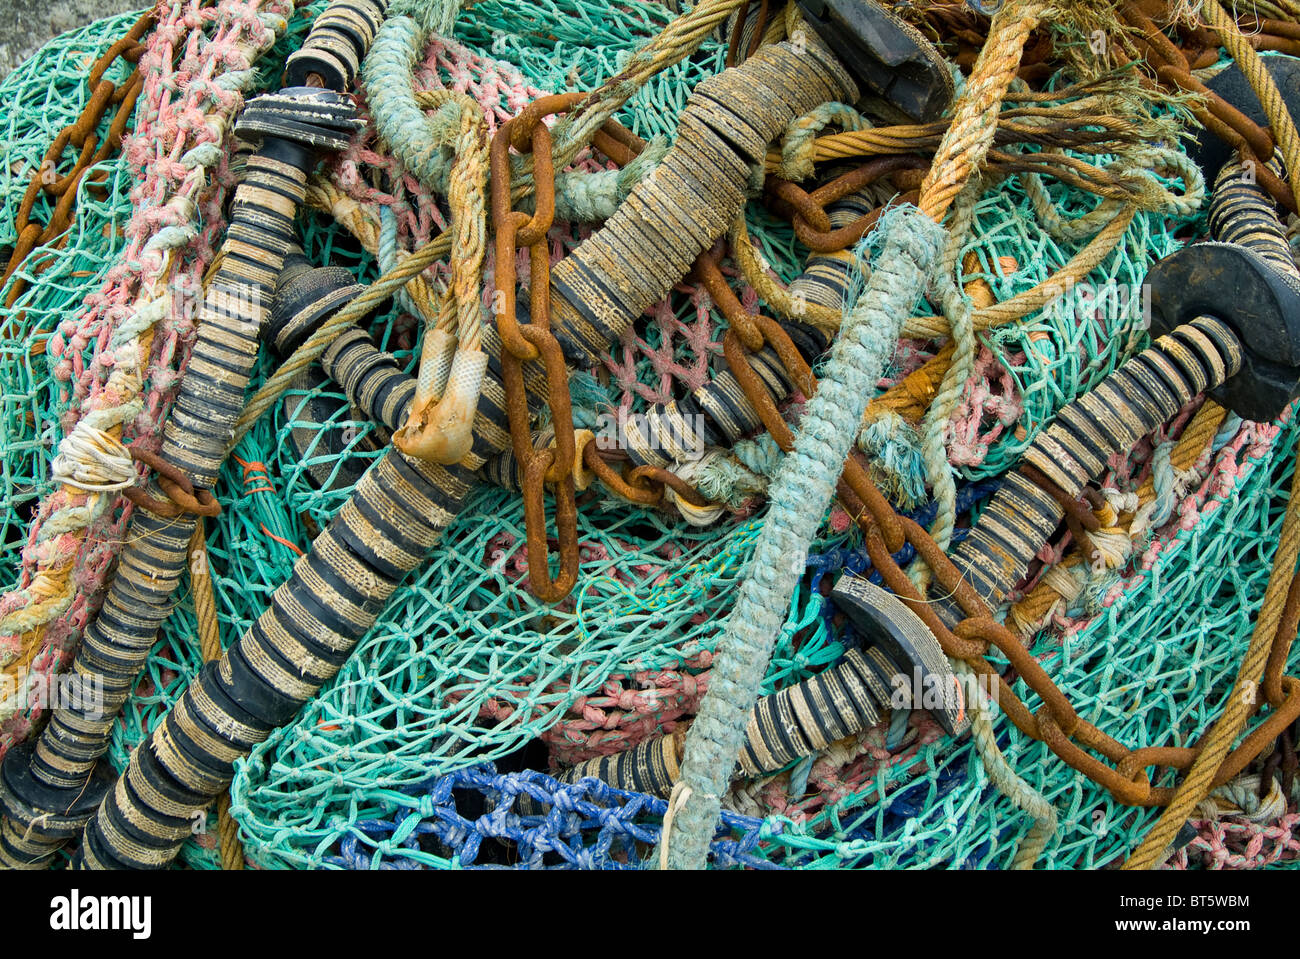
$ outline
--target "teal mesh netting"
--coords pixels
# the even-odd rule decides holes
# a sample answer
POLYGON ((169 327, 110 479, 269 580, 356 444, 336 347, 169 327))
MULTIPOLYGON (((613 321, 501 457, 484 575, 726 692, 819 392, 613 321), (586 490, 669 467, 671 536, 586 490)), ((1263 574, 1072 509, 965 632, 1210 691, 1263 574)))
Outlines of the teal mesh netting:
MULTIPOLYGON (((610 794, 597 804, 516 770, 545 768, 548 745, 559 754, 604 743, 592 702, 667 681, 686 690, 705 670, 748 560, 761 514, 700 529, 596 496, 581 509, 582 574, 570 600, 550 608, 524 590, 522 506, 513 494, 486 487, 474 496, 431 560, 397 591, 385 613, 320 697, 240 764, 231 795, 248 856, 256 866, 637 865, 662 818, 662 805, 610 794), (524 791, 554 815, 491 819, 524 791)), ((1295 425, 1288 422, 1277 439, 1244 459, 1244 479, 1191 529, 1174 534, 1153 565, 1079 633, 1041 636, 1033 650, 1081 715, 1127 746, 1185 744, 1204 730, 1223 702, 1251 629, 1294 460, 1295 425)), ((767 787, 788 792, 788 815, 761 816, 775 804, 757 791, 733 797, 734 815, 720 832, 719 863, 810 868, 881 866, 1005 866, 1031 826, 990 784, 969 742, 952 743, 918 722, 887 731, 843 768, 811 815, 794 814, 802 785, 821 774, 803 764, 767 787)), ((302 455, 291 434, 322 429, 306 420, 300 391, 292 391, 239 443, 216 488, 224 511, 210 526, 208 544, 223 640, 229 643, 253 622, 300 552, 348 497, 348 472, 321 444, 302 455), (326 492, 313 467, 336 469, 326 492)), ((40 352, 41 333, 97 287, 122 246, 116 230, 131 212, 125 164, 113 160, 102 196, 82 189, 74 231, 63 249, 39 254, 52 262, 19 300, 0 350, 4 480, 2 586, 10 586, 33 502, 46 491, 62 398, 40 352)), ((454 37, 475 53, 513 64, 539 89, 594 89, 672 17, 657 4, 484 0, 460 17, 454 37)), ((1009 372, 1024 412, 964 474, 981 481, 1004 472, 1054 412, 1144 344, 1139 315, 1102 313, 1087 319, 1043 313, 987 338, 1009 372)), ((51 137, 81 109, 85 83, 73 66, 99 53, 135 19, 128 15, 64 36, 0 85, 10 150, 0 174, 0 232, 8 228, 26 183, 14 166, 38 161, 51 137)), ((1121 806, 1001 719, 996 727, 1011 766, 1058 808, 1061 825, 1042 862, 1056 866, 1100 866, 1130 850, 1155 814, 1121 806)), ((1053 240, 1040 226, 1014 177, 987 194, 977 207, 974 249, 1000 299, 1022 292, 1050 276, 1082 246, 1053 240), (1017 261, 1011 272, 992 267, 1006 255, 1017 261)), ((838 659, 846 640, 820 592, 821 575, 849 560, 858 540, 828 524, 810 552, 826 559, 796 594, 764 685, 769 691, 801 680, 838 659)), ((118 768, 198 670, 200 659, 191 599, 183 590, 114 737, 110 759, 118 768)), ((722 68, 724 44, 709 40, 697 54, 653 80, 619 115, 640 136, 669 135, 692 84, 722 68)), ((1123 287, 1138 284, 1151 263, 1177 247, 1180 221, 1140 214, 1091 280, 1123 287)), ((378 275, 374 260, 326 216, 303 214, 303 246, 310 259, 344 265, 364 282, 378 275)), ((807 255, 788 228, 751 205, 751 231, 769 265, 788 282, 807 255)), ((326 428, 346 437, 351 471, 378 455, 379 436, 342 406, 326 428)), ((309 22, 301 12, 261 69, 265 88, 309 22)), ((213 868, 215 825, 184 847, 189 866, 213 868)), ((393 347, 403 320, 394 309, 375 320, 376 342, 393 347)), ((1090 200, 1068 187, 1052 186, 1054 200, 1086 209, 1090 200)), ((660 386, 652 363, 633 365, 646 388, 660 386)), ((670 305, 675 317, 694 315, 693 301, 679 294, 670 305)), ((610 742, 650 731, 609 726, 610 742)), ((669 725, 679 711, 651 717, 649 729, 669 725)), ((716 345, 723 320, 714 314, 710 341, 716 345)), ((273 367, 263 356, 254 387, 273 367)))

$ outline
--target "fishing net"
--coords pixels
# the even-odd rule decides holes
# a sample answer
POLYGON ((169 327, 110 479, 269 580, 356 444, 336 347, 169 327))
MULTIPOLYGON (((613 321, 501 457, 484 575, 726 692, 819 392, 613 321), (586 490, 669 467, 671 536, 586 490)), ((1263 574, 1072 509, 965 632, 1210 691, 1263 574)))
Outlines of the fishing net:
MULTIPOLYGON (((445 534, 436 555, 398 590, 376 624, 321 695, 237 766, 231 805, 249 861, 257 867, 406 868, 463 866, 630 867, 645 865, 667 804, 591 782, 565 785, 536 770, 620 751, 693 715, 708 685, 709 667, 763 518, 752 503, 705 529, 596 495, 580 505, 581 576, 569 599, 550 607, 528 593, 523 508, 516 494, 483 487, 445 534)), ((1201 475, 1129 568, 1102 576, 1035 640, 1032 650, 1081 715, 1127 746, 1187 745, 1222 708, 1262 595, 1294 458, 1295 422, 1275 424, 1231 423, 1201 475)), ((923 714, 898 714, 856 739, 733 792, 712 848, 715 866, 805 867, 1005 867, 1032 825, 992 786, 970 741, 952 742, 923 714)), ((216 486, 223 513, 209 524, 207 553, 223 643, 242 635, 386 440, 327 388, 290 391, 237 445, 216 486), (309 417, 308 396, 337 399, 327 422, 309 417)), ((1055 410, 1093 386, 1147 341, 1140 308, 1038 311, 1021 323, 981 335, 981 354, 950 449, 964 480, 958 511, 970 519, 1055 410)), ((4 434, 1 586, 10 587, 34 502, 46 492, 60 415, 68 401, 42 357, 43 336, 100 284, 124 246, 117 230, 132 212, 126 163, 107 161, 102 191, 83 185, 74 229, 63 248, 37 254, 49 262, 9 313, 0 350, 4 434)), ((460 15, 453 37, 430 52, 425 73, 512 114, 539 92, 597 87, 673 17, 661 4, 484 0, 460 15)), ((578 417, 616 408, 638 411, 690 388, 719 364, 725 320, 694 287, 682 286, 616 343, 578 417)), ((122 16, 60 38, 0 85, 11 147, 0 177, 0 231, 6 230, 27 183, 22 171, 85 103, 81 69, 133 21, 122 16)), ((1122 806, 998 716, 994 725, 1010 765, 1057 808, 1061 826, 1040 862, 1065 868, 1104 865, 1131 850, 1156 813, 1122 806)), ((801 681, 836 661, 853 639, 825 596, 838 570, 872 573, 848 518, 833 509, 814 544, 763 685, 764 693, 801 681)), ((969 249, 999 300, 1044 282, 1084 245, 1049 235, 1014 176, 980 199, 969 249)), ((109 759, 119 768, 202 665, 192 602, 184 587, 114 735, 109 759)), ((722 68, 726 44, 713 39, 637 93, 618 118, 641 137, 669 136, 691 86, 722 68)), ((1137 290, 1150 264, 1178 247, 1186 220, 1140 213, 1088 281, 1099 288, 1137 290)), ((343 165, 330 170, 335 183, 395 213, 399 242, 421 242, 446 223, 446 210, 400 179, 359 176, 343 165)), ((306 256, 345 267, 364 283, 381 273, 375 258, 331 216, 309 209, 300 219, 306 256)), ((785 282, 799 274, 806 253, 789 227, 750 204, 749 227, 764 262, 785 282)), ((1261 842, 1219 831, 1176 861, 1183 865, 1214 844, 1236 865, 1265 865, 1295 857, 1290 823, 1261 842)), ((396 305, 373 321, 375 341, 414 368, 418 325, 396 305)), ((324 0, 301 9, 260 69, 261 88, 271 85, 324 0)), ((188 865, 209 869, 217 864, 214 820, 183 849, 188 865)), ((1052 202, 1076 215, 1097 202, 1086 193, 1055 183, 1052 202)), ((904 343, 882 389, 924 358, 904 343)), ((1146 446, 1118 471, 1136 480, 1152 454, 1146 446)), ((255 389, 275 367, 264 354, 252 382, 255 389)), ((553 242, 571 246, 583 231, 559 229, 553 242)))

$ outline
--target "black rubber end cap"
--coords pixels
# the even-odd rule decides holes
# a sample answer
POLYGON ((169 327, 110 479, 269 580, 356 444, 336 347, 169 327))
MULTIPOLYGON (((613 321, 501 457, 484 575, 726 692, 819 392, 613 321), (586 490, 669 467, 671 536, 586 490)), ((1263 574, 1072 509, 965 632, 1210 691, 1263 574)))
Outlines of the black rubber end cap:
POLYGON ((950 107, 955 95, 954 82, 944 61, 920 32, 882 5, 868 0, 797 0, 806 21, 832 51, 864 92, 868 91, 891 104, 916 122, 924 123, 939 119, 950 107))
POLYGON ((937 640, 919 617, 893 594, 856 575, 846 574, 840 577, 832 592, 832 599, 851 621, 868 646, 878 645, 895 664, 905 671, 903 678, 907 688, 913 690, 913 708, 926 708, 946 732, 954 736, 965 730, 968 723, 965 705, 965 691, 937 640))
POLYGON ((103 761, 96 764, 85 788, 65 788, 52 786, 35 777, 31 767, 36 743, 31 741, 11 747, 0 766, 0 808, 8 818, 25 826, 35 821, 39 824, 34 828, 46 837, 68 839, 74 838, 96 810, 116 779, 107 762, 103 761))

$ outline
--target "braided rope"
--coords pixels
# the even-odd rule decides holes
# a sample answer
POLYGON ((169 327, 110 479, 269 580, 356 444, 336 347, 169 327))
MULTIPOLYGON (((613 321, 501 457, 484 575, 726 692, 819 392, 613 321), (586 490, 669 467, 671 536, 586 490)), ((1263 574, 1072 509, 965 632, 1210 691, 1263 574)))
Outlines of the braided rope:
POLYGON ((920 210, 938 222, 980 165, 991 146, 1001 105, 1011 83, 1017 76, 1024 45, 1049 7, 1041 0, 1011 0, 993 17, 988 38, 977 59, 966 87, 957 103, 952 120, 936 153, 933 164, 922 183, 920 210))
POLYGON ((421 108, 438 109, 445 103, 460 104, 460 125, 453 145, 455 160, 452 166, 448 188, 448 202, 452 213, 451 282, 449 292, 455 305, 456 333, 460 350, 476 352, 481 350, 483 270, 487 232, 485 199, 488 162, 487 125, 481 107, 470 97, 448 91, 429 91, 416 95, 421 108))
POLYGON ((930 272, 944 236, 939 222, 985 156, 995 133, 1001 102, 1018 69, 1023 45, 1046 7, 1040 0, 1012 0, 993 17, 990 33, 924 182, 918 210, 904 206, 884 213, 873 241, 884 247, 866 289, 845 316, 817 392, 809 402, 792 452, 783 460, 769 491, 769 513, 755 548, 754 560, 717 651, 710 687, 687 737, 681 781, 690 792, 680 813, 681 829, 663 838, 673 868, 703 868, 719 805, 789 599, 863 416, 869 396, 900 333, 903 320, 930 272))
POLYGON ((882 243, 868 286, 846 314, 815 394, 809 401, 793 450, 783 459, 769 490, 769 511, 755 546, 754 558, 716 651, 709 689, 687 737, 681 780, 691 791, 678 816, 679 829, 665 837, 671 868, 702 868, 719 809, 770 654, 795 585, 805 568, 808 545, 820 524, 873 388, 890 356, 903 319, 932 266, 943 240, 942 228, 914 208, 905 205, 885 213, 872 240, 882 243))
MULTIPOLYGON (((433 193, 450 194, 454 158, 460 154, 455 145, 463 103, 440 96, 442 91, 416 93, 412 84, 412 73, 427 41, 434 42, 410 17, 390 16, 380 29, 363 66, 364 81, 378 138, 387 145, 403 167, 433 193)), ((562 221, 599 222, 609 218, 636 185, 661 160, 667 144, 656 137, 640 155, 622 169, 564 171, 587 144, 587 140, 554 144, 556 218, 562 221)), ((521 200, 533 192, 531 155, 511 155, 513 201, 521 200)), ((652 74, 640 78, 625 93, 630 97, 652 74)), ((589 131, 593 136, 599 123, 589 131)))

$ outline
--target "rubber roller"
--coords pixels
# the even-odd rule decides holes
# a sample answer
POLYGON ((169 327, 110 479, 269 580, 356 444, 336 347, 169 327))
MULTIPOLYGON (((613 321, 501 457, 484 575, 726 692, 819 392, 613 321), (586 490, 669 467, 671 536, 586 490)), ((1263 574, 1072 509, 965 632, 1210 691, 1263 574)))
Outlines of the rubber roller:
MULTIPOLYGON (((1211 202, 1210 225, 1219 242, 1196 243, 1158 262, 1148 274, 1156 339, 1152 346, 1124 363, 1095 389, 1065 407, 1024 453, 1024 460, 1048 478, 1063 496, 1076 500, 1088 483, 1101 475, 1110 456, 1131 447, 1203 391, 1247 420, 1268 421, 1280 415, 1300 389, 1300 279, 1273 204, 1234 161, 1219 172, 1211 202)), ((951 560, 985 601, 994 606, 1027 574, 1030 562, 1065 517, 1059 499, 1018 471, 1011 473, 951 560)), ((964 617, 952 598, 936 597, 937 610, 950 626, 964 617)))

